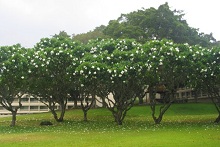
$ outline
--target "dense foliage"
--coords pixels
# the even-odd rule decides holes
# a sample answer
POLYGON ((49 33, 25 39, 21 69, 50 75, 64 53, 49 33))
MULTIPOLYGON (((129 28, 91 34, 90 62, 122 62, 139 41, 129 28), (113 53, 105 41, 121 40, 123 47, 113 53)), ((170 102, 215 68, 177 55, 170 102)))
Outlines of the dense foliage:
MULTIPOLYGON (((51 111, 54 117, 58 122, 63 121, 66 108, 67 100, 71 98, 80 101, 84 114, 84 120, 87 120, 87 112, 94 104, 95 98, 110 110, 117 124, 121 125, 125 117, 127 112, 133 105, 136 99, 148 93, 150 94, 150 101, 153 119, 156 123, 160 123, 165 112, 175 100, 175 94, 178 88, 187 86, 199 90, 203 90, 208 92, 216 107, 219 113, 219 72, 219 63, 220 53, 217 47, 208 49, 197 45, 193 46, 186 44, 177 44, 169 40, 152 40, 147 42, 143 45, 131 39, 98 39, 89 41, 87 44, 81 44, 77 42, 73 42, 69 36, 56 35, 51 38, 44 38, 32 49, 25 49, 18 45, 6 47, 1 47, 1 74, 0 78, 1 90, 1 104, 6 109, 12 112, 16 112, 22 105, 20 99, 23 93, 28 93, 46 105, 51 111), (160 93, 163 97, 163 104, 159 109, 158 118, 156 115, 156 107, 155 94, 160 93), (12 104, 15 98, 19 98, 19 105, 15 107, 12 104), (59 117, 57 113, 57 109, 62 110, 59 117), (159 86, 163 86, 163 91, 159 90, 159 86)), ((215 120, 219 123, 219 117, 215 120)))
POLYGON ((22 96, 27 92, 27 84, 28 80, 26 78, 28 73, 26 71, 28 63, 28 59, 29 57, 26 53, 26 49, 17 44, 18 45, 0 47, 0 103, 4 108, 12 113, 12 119, 11 126, 15 126, 17 110, 21 108, 22 105, 21 100, 22 96), (18 103, 16 106, 14 103, 14 102, 16 98, 18 103))
POLYGON ((103 31, 105 35, 115 38, 133 38, 138 41, 143 43, 152 39, 156 38, 160 40, 165 38, 173 41, 177 43, 188 43, 191 45, 199 44, 202 46, 210 46, 216 44, 216 39, 212 35, 212 33, 208 34, 203 33, 199 33, 199 30, 191 27, 188 25, 186 20, 183 19, 184 15, 183 11, 171 10, 167 2, 164 4, 159 6, 158 9, 153 8, 143 9, 126 14, 122 14, 118 19, 109 21, 109 23, 103 31))

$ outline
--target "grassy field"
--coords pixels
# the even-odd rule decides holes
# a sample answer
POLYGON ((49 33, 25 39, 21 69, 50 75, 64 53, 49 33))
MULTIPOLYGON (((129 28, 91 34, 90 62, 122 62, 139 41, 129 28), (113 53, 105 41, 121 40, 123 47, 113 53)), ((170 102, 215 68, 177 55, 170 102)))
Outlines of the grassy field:
POLYGON ((162 122, 160 125, 154 125, 149 106, 135 106, 129 111, 122 126, 118 126, 114 123, 113 118, 110 112, 104 108, 92 109, 88 114, 89 122, 82 122, 83 114, 81 110, 69 110, 66 112, 65 121, 61 123, 58 123, 54 121, 50 113, 23 115, 17 117, 17 127, 9 127, 11 117, 0 118, 0 146, 5 146, 9 147, 14 146, 18 147, 21 146, 38 146, 57 147, 61 146, 63 147, 76 146, 85 147, 83 146, 106 147, 112 146, 119 147, 130 147, 163 146, 204 146, 215 147, 220 145, 220 125, 212 123, 217 116, 217 112, 212 104, 174 104, 166 113, 162 122), (39 125, 42 120, 49 120, 55 124, 52 126, 41 126, 39 125))

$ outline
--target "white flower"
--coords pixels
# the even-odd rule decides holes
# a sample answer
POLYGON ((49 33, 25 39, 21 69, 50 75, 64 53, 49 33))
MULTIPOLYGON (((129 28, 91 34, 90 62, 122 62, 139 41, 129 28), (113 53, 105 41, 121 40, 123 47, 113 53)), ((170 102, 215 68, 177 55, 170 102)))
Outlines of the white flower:
POLYGON ((83 74, 85 72, 82 70, 80 70, 80 74, 83 74))
POLYGON ((24 79, 24 76, 22 76, 21 79, 24 79))
POLYGON ((93 73, 96 74, 96 71, 93 73))
POLYGON ((94 69, 95 67, 94 66, 90 67, 94 69))
POLYGON ((98 66, 97 70, 99 71, 100 69, 98 66))
POLYGON ((28 73, 31 73, 31 70, 28 70, 28 73))
POLYGON ((81 83, 81 87, 84 87, 83 83, 82 85, 81 83))
POLYGON ((112 58, 108 57, 106 58, 109 60, 112 58))
POLYGON ((177 50, 175 51, 179 52, 179 48, 178 47, 174 49, 177 50))

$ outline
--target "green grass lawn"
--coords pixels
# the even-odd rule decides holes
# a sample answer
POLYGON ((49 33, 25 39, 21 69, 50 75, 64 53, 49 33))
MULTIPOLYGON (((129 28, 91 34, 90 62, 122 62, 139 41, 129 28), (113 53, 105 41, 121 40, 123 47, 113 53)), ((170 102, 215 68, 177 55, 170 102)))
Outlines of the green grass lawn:
POLYGON ((119 147, 130 147, 163 146, 207 146, 212 147, 220 146, 220 129, 219 124, 214 124, 213 122, 217 116, 217 112, 212 104, 197 104, 173 104, 165 115, 163 120, 160 125, 155 125, 151 117, 151 114, 149 106, 135 106, 128 112, 126 117, 122 126, 117 126, 113 120, 111 113, 107 110, 103 108, 89 110, 88 116, 89 122, 82 122, 83 114, 81 110, 68 110, 66 113, 64 122, 60 123, 55 122, 51 114, 49 113, 25 115, 17 116, 17 127, 9 127, 10 121, 11 118, 0 118, 0 146, 8 146, 6 147, 15 146, 17 147, 22 146, 41 146, 53 147, 60 146, 64 147, 68 146, 85 147, 83 146, 106 147, 112 146, 119 147), (39 125, 42 120, 49 120, 55 124, 52 126, 41 126, 39 125))

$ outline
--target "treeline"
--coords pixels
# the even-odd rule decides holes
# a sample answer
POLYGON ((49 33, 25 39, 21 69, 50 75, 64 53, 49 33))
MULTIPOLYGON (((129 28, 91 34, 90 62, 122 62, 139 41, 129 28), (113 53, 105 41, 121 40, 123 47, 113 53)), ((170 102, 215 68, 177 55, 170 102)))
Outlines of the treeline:
MULTIPOLYGON (((166 39, 148 41, 143 44, 131 39, 101 39, 91 40, 86 44, 75 42, 69 37, 56 35, 51 38, 44 38, 31 49, 24 48, 19 45, 7 46, 0 47, 0 69, 0 104, 6 109, 12 113, 12 126, 15 125, 17 110, 22 107, 22 95, 27 94, 38 99, 48 107, 53 115, 55 120, 59 122, 63 121, 65 114, 67 100, 70 99, 80 100, 82 109, 84 113, 84 119, 87 120, 87 112, 96 98, 111 112, 117 124, 121 126, 128 110, 132 108, 136 99, 142 99, 148 92, 150 96, 150 106, 155 123, 160 123, 164 114, 175 98, 175 94, 178 88, 183 85, 190 88, 200 89, 207 92, 220 114, 219 100, 220 64, 220 47, 205 48, 198 45, 178 44, 166 39), (164 96, 164 102, 160 109, 158 117, 156 114, 156 100, 155 96, 158 91, 162 92, 164 96), (14 99, 18 99, 18 105, 13 105, 14 99), (55 110, 58 103, 60 111, 55 110), (113 95, 113 99, 109 97, 109 93, 113 95)), ((219 115, 215 122, 219 122, 219 115)))
POLYGON ((107 26, 102 25, 97 27, 92 31, 85 33, 72 36, 74 41, 80 41, 86 43, 91 39, 96 39, 97 37, 104 38, 112 38, 116 39, 121 38, 121 39, 130 38, 134 39, 138 42, 143 43, 150 40, 155 39, 155 38, 159 40, 163 39, 167 39, 172 40, 176 43, 187 43, 191 45, 195 45, 198 44, 204 47, 208 47, 213 46, 220 45, 220 42, 214 38, 212 33, 208 34, 203 33, 198 31, 200 30, 189 26, 187 22, 184 18, 184 12, 180 10, 171 10, 167 2, 164 4, 160 5, 157 9, 152 7, 147 9, 142 8, 142 9, 126 14, 121 14, 121 16, 114 20, 110 20, 107 26))

